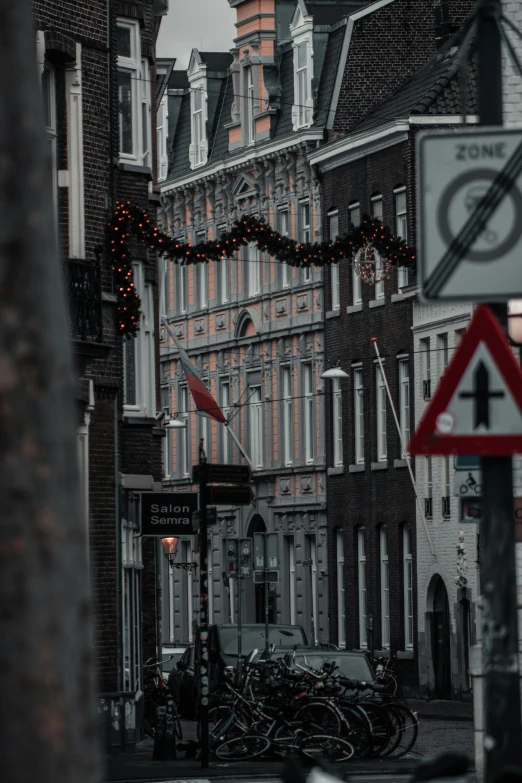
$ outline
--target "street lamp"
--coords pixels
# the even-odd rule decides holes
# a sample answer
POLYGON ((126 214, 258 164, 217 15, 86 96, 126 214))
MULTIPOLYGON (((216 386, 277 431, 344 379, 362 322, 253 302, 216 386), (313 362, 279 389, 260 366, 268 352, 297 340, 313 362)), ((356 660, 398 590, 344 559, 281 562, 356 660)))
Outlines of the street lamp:
POLYGON ((347 378, 350 376, 338 366, 331 368, 322 373, 320 377, 324 379, 342 379, 347 378))
POLYGON ((186 428, 186 424, 182 421, 174 417, 172 418, 166 419, 164 425, 163 423, 163 428, 168 429, 177 429, 186 428))
POLYGON ((165 555, 171 568, 181 568, 187 571, 196 571, 197 564, 192 562, 192 563, 185 562, 177 563, 175 561, 179 539, 178 537, 166 537, 161 539, 161 542, 163 546, 165 555))

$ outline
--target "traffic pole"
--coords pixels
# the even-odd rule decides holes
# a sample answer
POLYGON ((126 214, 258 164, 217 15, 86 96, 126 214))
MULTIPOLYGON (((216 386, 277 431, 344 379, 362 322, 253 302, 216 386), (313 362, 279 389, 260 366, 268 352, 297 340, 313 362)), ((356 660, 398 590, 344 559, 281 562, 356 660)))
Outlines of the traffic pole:
MULTIPOLYGON (((516 536, 514 517, 512 456, 482 457, 483 511, 481 526, 480 567, 482 602, 482 647, 485 689, 484 780, 488 783, 506 766, 522 764, 522 736, 518 655, 517 597, 515 552, 516 536)), ((479 125, 502 126, 503 120, 502 89, 502 61, 500 23, 501 0, 482 0, 478 10, 478 87, 479 125)), ((492 304, 491 308, 505 330, 507 324, 507 305, 492 304)))
POLYGON ((200 693, 199 716, 201 731, 201 768, 206 770, 209 766, 209 728, 208 724, 209 684, 208 669, 209 665, 208 644, 208 573, 207 516, 207 490, 206 459, 200 451, 199 496, 200 526, 199 531, 200 595, 200 609, 199 626, 200 630, 199 689, 200 693))

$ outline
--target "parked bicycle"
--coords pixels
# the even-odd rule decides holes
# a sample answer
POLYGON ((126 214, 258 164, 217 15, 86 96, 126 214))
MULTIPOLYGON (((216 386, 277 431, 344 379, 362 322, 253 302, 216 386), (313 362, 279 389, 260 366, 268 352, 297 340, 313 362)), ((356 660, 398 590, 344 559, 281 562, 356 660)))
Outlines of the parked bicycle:
POLYGON ((143 666, 144 672, 144 729, 146 734, 155 739, 158 720, 158 708, 166 707, 170 700, 172 707, 172 711, 169 716, 169 720, 173 719, 173 730, 176 737, 181 740, 183 737, 182 729, 176 704, 161 673, 161 668, 165 664, 165 660, 158 661, 150 658, 143 666))

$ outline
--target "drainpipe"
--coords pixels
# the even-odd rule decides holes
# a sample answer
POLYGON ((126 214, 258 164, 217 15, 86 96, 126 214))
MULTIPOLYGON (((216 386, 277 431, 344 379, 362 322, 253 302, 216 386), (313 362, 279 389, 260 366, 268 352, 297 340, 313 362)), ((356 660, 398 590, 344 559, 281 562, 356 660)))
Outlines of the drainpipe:
POLYGON ((117 690, 123 690, 122 634, 121 580, 122 576, 121 530, 120 509, 119 460, 119 439, 118 416, 118 396, 116 395, 114 399, 114 458, 115 504, 115 524, 116 546, 116 617, 117 639, 117 690))

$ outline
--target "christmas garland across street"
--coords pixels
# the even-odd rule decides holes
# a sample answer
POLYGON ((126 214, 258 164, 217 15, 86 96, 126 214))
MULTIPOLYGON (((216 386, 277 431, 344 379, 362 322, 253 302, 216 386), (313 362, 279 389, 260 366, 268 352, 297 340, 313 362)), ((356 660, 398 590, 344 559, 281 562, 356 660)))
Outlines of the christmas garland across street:
POLYGON ((112 220, 108 224, 107 241, 115 277, 120 333, 125 336, 135 336, 139 327, 141 303, 133 281, 132 260, 129 239, 133 237, 147 244, 149 248, 177 263, 189 264, 206 263, 232 257, 240 247, 253 243, 278 261, 294 267, 319 266, 331 265, 346 259, 351 260, 355 252, 371 247, 387 264, 413 268, 415 264, 414 250, 403 240, 392 235, 389 228, 377 218, 364 215, 360 225, 344 236, 333 241, 303 244, 280 234, 262 219, 245 215, 218 239, 205 241, 195 244, 181 243, 162 232, 146 212, 128 202, 119 202, 112 220))

